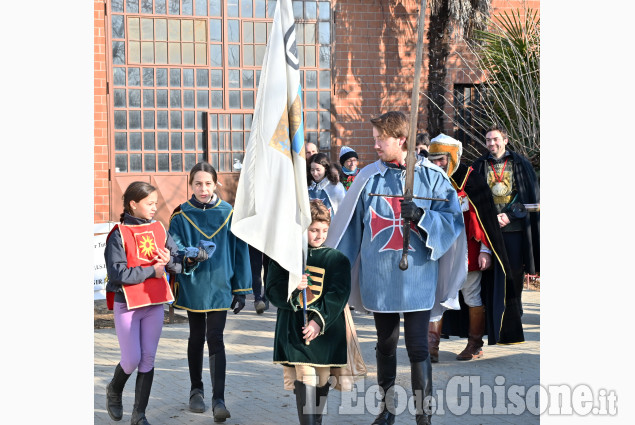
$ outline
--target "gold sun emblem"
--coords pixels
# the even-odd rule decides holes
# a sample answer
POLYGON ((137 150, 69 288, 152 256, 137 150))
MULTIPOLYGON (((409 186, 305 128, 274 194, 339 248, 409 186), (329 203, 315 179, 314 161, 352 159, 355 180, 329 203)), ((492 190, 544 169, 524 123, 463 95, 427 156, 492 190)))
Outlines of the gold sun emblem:
POLYGON ((143 255, 147 257, 151 257, 153 252, 155 248, 154 242, 152 238, 148 236, 143 236, 143 239, 140 241, 139 246, 143 255))

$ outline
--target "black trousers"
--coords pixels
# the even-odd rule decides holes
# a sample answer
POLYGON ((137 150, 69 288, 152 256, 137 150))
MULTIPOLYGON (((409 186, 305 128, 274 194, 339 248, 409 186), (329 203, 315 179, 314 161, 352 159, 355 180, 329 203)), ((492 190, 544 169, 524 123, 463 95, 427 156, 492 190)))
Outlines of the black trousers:
MULTIPOLYGON (((410 362, 418 362, 426 360, 429 354, 428 349, 428 325, 430 317, 430 310, 425 311, 421 311, 402 313, 404 317, 404 334, 406 349, 410 362)), ((373 313, 375 325, 377 333, 377 348, 382 355, 390 356, 396 353, 399 338, 400 320, 400 313, 377 313, 373 313)))
POLYGON ((261 271, 264 266, 264 283, 266 280, 270 258, 255 248, 249 245, 249 250, 252 279, 252 288, 255 301, 266 299, 263 288, 263 280, 261 277, 261 271))
POLYGON ((199 312, 187 311, 189 322, 190 334, 188 340, 187 354, 191 383, 191 389, 203 389, 202 373, 205 341, 207 341, 209 356, 217 354, 219 363, 225 362, 225 349, 223 336, 227 315, 227 310, 221 311, 199 312))

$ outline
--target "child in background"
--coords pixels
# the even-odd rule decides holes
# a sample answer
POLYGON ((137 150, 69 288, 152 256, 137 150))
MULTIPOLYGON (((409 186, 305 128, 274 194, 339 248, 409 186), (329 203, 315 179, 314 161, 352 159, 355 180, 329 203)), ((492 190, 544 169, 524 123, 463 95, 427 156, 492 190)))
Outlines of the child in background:
POLYGON ((337 250, 323 246, 327 235, 331 217, 327 209, 321 201, 313 199, 310 203, 312 222, 308 229, 309 248, 306 267, 306 274, 287 302, 289 274, 276 261, 271 261, 265 288, 267 297, 277 308, 277 317, 274 344, 273 362, 282 364, 288 370, 284 373, 294 377, 293 385, 300 424, 321 424, 323 411, 329 389, 330 368, 346 367, 347 357, 346 324, 343 312, 350 294, 351 268, 348 259, 337 250), (306 289, 307 299, 307 327, 304 326, 303 299, 302 289, 306 289))
POLYGON ((211 405, 215 422, 223 422, 232 416, 225 405, 224 395, 226 371, 226 356, 223 336, 228 310, 232 309, 237 314, 245 305, 246 295, 252 293, 252 281, 248 245, 234 236, 230 229, 233 210, 230 204, 222 200, 214 193, 217 183, 216 170, 206 161, 195 165, 190 172, 189 183, 193 195, 190 200, 177 207, 171 216, 169 230, 180 250, 212 242, 216 245, 213 257, 210 261, 197 264, 190 270, 176 276, 174 307, 187 310, 190 332, 187 350, 188 365, 191 383, 189 410, 201 414, 206 410, 202 375, 205 343, 207 339, 212 389, 211 405))
POLYGON ((149 425, 145 415, 154 376, 154 362, 164 319, 163 303, 174 301, 163 272, 165 268, 174 273, 182 272, 183 257, 178 254, 178 248, 161 223, 153 220, 157 207, 158 194, 155 187, 145 182, 132 182, 123 195, 124 210, 120 218, 121 224, 116 225, 108 235, 104 254, 107 268, 108 280, 106 289, 109 308, 114 310, 114 322, 121 353, 121 359, 115 370, 113 378, 107 387, 107 412, 114 421, 120 421, 123 415, 122 394, 125 385, 132 372, 137 369, 134 406, 131 418, 131 425, 149 425))
POLYGON ((337 169, 333 167, 326 154, 319 153, 312 156, 307 163, 307 178, 309 194, 309 200, 316 199, 321 200, 330 212, 331 219, 335 214, 346 193, 344 186, 340 183, 337 169))

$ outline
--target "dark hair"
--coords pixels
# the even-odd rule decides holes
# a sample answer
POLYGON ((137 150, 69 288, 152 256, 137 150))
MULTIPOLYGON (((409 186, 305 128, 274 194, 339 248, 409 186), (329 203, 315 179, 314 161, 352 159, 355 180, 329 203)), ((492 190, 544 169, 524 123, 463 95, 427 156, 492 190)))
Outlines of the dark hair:
POLYGON ((390 111, 370 120, 373 126, 377 128, 381 135, 390 137, 399 138, 404 137, 406 141, 402 147, 402 149, 407 149, 407 139, 409 134, 409 123, 405 114, 399 111, 390 111))
POLYGON ((331 163, 327 155, 323 153, 318 153, 313 155, 312 155, 307 164, 307 181, 309 185, 314 181, 310 172, 311 168, 311 164, 314 163, 321 165, 325 168, 325 176, 331 183, 336 184, 339 182, 339 172, 333 168, 331 163))
POLYGON ((331 165, 331 167, 333 171, 333 173, 336 173, 338 177, 338 180, 341 181, 341 180, 345 174, 344 173, 342 169, 342 166, 336 162, 332 162, 331 165))
POLYGON ((318 221, 319 222, 325 222, 330 225, 331 218, 330 213, 328 209, 321 200, 317 199, 310 200, 310 209, 312 222, 318 221))
POLYGON ((422 132, 424 133, 418 133, 416 137, 416 140, 415 145, 418 146, 422 145, 426 146, 430 146, 430 140, 429 136, 427 132, 422 132))
POLYGON ((500 132, 501 135, 503 139, 507 139, 508 137, 507 131, 501 126, 496 124, 494 124, 488 128, 485 134, 490 133, 488 132, 496 131, 500 132))
POLYGON ((139 181, 135 181, 128 186, 125 191, 122 197, 123 201, 124 210, 120 216, 120 222, 123 223, 125 213, 128 213, 130 215, 134 215, 130 207, 130 201, 138 202, 146 198, 152 193, 156 191, 155 187, 146 182, 139 181))
POLYGON ((211 174, 215 185, 217 182, 217 175, 216 171, 210 163, 206 162, 198 162, 191 170, 189 176, 189 184, 191 185, 193 181, 195 174, 200 171, 206 172, 211 174))

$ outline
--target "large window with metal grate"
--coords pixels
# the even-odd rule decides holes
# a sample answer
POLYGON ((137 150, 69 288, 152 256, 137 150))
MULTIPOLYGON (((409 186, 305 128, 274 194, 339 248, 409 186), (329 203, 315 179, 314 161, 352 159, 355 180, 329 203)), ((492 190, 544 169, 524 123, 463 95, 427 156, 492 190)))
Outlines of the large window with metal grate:
MULTIPOLYGON (((241 162, 249 136, 259 77, 275 8, 275 1, 253 0, 110 0, 108 16, 109 70, 108 80, 111 151, 114 173, 185 173, 198 161, 207 160, 220 172, 236 172, 234 165, 241 162)), ((303 91, 306 140, 317 144, 323 149, 330 148, 331 64, 332 45, 331 22, 331 5, 329 1, 293 1, 303 91)))

